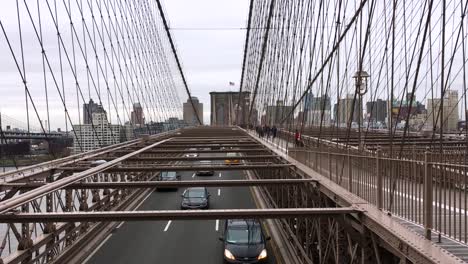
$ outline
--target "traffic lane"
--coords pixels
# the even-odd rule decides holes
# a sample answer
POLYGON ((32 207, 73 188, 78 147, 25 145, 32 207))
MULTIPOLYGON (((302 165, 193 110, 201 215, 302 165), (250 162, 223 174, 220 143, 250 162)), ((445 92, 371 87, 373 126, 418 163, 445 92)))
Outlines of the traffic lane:
MULTIPOLYGON (((222 259, 222 243, 218 240, 219 232, 222 228, 221 221, 211 220, 205 221, 189 221, 127 222, 121 226, 91 259, 88 263, 107 263, 110 261, 116 263, 220 263, 222 259)), ((139 207, 139 210, 162 209, 176 209, 180 207, 180 196, 183 190, 182 188, 175 192, 156 192, 149 196, 147 200, 139 207)), ((221 196, 211 196, 211 208, 222 208, 223 203, 218 200, 223 200, 221 196)), ((182 179, 191 178, 192 172, 181 173, 182 179)), ((215 176, 197 177, 198 180, 210 179, 215 176)))
MULTIPOLYGON (((222 263, 223 245, 217 238, 223 233, 224 221, 209 220, 207 221, 169 221, 147 222, 130 222, 123 224, 93 256, 88 263, 209 263, 222 263)), ((217 188, 213 187, 208 191, 212 194, 210 204, 212 209, 231 208, 256 208, 248 187, 227 187, 217 188), (221 189, 218 197, 218 189, 221 189)), ((180 207, 180 196, 183 190, 181 187, 177 192, 153 192, 138 210, 176 209, 180 207)), ((198 180, 213 179, 243 179, 243 171, 225 171, 216 173, 212 176, 194 177, 198 180)), ((181 172, 182 180, 192 179, 193 172, 181 172)))
MULTIPOLYGON (((171 257, 171 255, 164 257, 163 260, 171 263, 222 263, 223 257, 223 244, 218 238, 223 235, 225 220, 215 221, 215 226, 216 234, 213 238, 211 234, 212 230, 209 223, 207 232, 205 223, 214 221, 210 219, 209 221, 175 221, 174 229, 174 235, 173 239, 177 241, 178 236, 190 245, 185 255, 171 257), (188 233, 190 236, 186 237, 188 233)), ((207 189, 211 193, 210 204, 210 209, 253 209, 257 207, 253 198, 252 193, 249 187, 211 187, 207 189)), ((214 176, 196 176, 196 180, 235 180, 246 179, 245 172, 240 170, 234 170, 232 171, 215 171, 214 176)), ((267 242, 267 250, 269 253, 269 264, 277 263, 269 242, 267 242)))
MULTIPOLYGON (((156 241, 155 237, 159 237, 168 224, 168 221, 156 221, 152 222, 125 222, 108 237, 105 242, 94 254, 87 263, 153 263, 157 258, 152 245, 156 241)), ((171 210, 180 208, 180 199, 183 189, 181 187, 176 191, 156 191, 150 194, 146 200, 138 207, 138 210, 171 210)), ((188 181, 191 178, 192 172, 180 172, 181 178, 188 181)))
MULTIPOLYGON (((253 195, 251 191, 250 187, 221 187, 221 196, 224 198, 220 200, 219 207, 225 209, 253 209, 257 208, 253 195)), ((234 170, 232 171, 223 171, 221 175, 221 179, 230 180, 234 180, 247 179, 245 171, 238 171, 234 170)), ((268 263, 272 264, 276 263, 276 259, 272 251, 271 242, 267 242, 268 263)), ((219 224, 219 236, 223 235, 224 230, 225 220, 221 220, 219 224)), ((222 260, 223 248, 221 248, 221 251, 219 251, 220 257, 222 260)), ((264 229, 265 236, 269 236, 268 235, 264 229)), ((221 263, 220 261, 215 263, 221 263)), ((222 247, 222 242, 220 242, 222 247)))

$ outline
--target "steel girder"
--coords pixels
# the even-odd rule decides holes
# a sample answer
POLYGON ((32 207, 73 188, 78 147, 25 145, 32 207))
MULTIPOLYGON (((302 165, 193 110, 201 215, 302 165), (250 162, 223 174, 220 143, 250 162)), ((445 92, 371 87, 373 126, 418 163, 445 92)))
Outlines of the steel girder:
POLYGON ((46 222, 82 222, 113 221, 148 221, 171 220, 199 220, 243 218, 269 218, 267 219, 280 218, 309 217, 314 216, 328 216, 348 214, 358 214, 362 211, 352 207, 333 208, 286 208, 264 209, 236 209, 214 210, 171 210, 149 211, 112 211, 56 213, 10 213, 0 215, 0 222, 9 223, 23 223, 46 222))
MULTIPOLYGON (((194 151, 187 148, 185 149, 177 149, 161 150, 157 150, 145 151, 144 154, 174 154, 195 153, 193 152, 200 153, 228 153, 233 152, 242 153, 263 152, 268 152, 268 149, 264 148, 250 148, 228 149, 218 149, 214 150, 210 149, 211 150, 203 149, 194 151)), ((117 154, 126 154, 130 152, 128 151, 120 150, 115 152, 117 154)))
MULTIPOLYGON (((99 172, 132 172, 155 171, 186 171, 209 170, 215 170, 219 171, 232 170, 239 170, 262 169, 277 169, 292 166, 289 164, 279 164, 268 163, 264 164, 226 165, 195 166, 191 165, 169 165, 159 164, 152 166, 117 166, 105 168, 99 172)), ((90 167, 81 167, 61 167, 60 170, 67 171, 81 172, 85 172, 94 169, 90 167)))
MULTIPOLYGON (((214 180, 192 181, 144 181, 122 182, 92 182, 76 183, 66 186, 65 189, 104 189, 108 188, 113 189, 142 188, 169 187, 230 187, 253 186, 263 185, 292 184, 302 184, 316 182, 315 180, 311 179, 261 179, 257 180, 214 180)), ((0 184, 0 191, 2 190, 14 188, 23 189, 32 189, 48 184, 44 182, 33 182, 29 183, 22 183, 0 184)))

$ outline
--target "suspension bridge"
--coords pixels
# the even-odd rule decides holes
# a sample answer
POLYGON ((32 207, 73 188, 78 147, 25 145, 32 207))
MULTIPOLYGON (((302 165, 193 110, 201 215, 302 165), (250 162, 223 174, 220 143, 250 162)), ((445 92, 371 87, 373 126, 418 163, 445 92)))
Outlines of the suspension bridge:
POLYGON ((51 140, 62 137, 73 137, 72 155, 25 167, 16 166, 16 157, 0 154, 0 159, 11 159, 15 165, 11 170, 0 174, 0 259, 2 263, 384 263, 468 263, 468 202, 467 55, 467 1, 445 0, 406 1, 288 0, 249 1, 246 23, 245 33, 239 91, 226 93, 230 100, 222 101, 222 92, 212 93, 211 125, 203 125, 203 112, 190 88, 190 76, 186 76, 167 13, 160 0, 142 1, 47 0, 35 1, 5 1, 0 11, 1 94, 0 145, 21 140, 51 140), (259 230, 247 224, 245 242, 228 232, 232 219, 254 219, 260 223, 259 230), (186 200, 189 190, 205 188, 209 195, 186 200), (205 197, 204 210, 182 210, 205 197))

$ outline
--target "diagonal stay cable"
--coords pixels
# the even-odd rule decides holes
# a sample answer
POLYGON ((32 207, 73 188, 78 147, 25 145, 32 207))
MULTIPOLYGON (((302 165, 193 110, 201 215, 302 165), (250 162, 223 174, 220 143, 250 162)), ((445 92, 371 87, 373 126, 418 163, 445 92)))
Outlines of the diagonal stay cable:
POLYGON ((300 98, 299 98, 290 111, 280 122, 281 124, 285 121, 294 113, 295 109, 299 106, 301 102, 310 90, 318 78, 324 70, 326 66, 332 58, 339 46, 354 23, 360 14, 364 6, 367 2, 367 0, 363 0, 359 6, 355 13, 344 30, 342 34, 322 64, 320 68, 314 77, 310 82, 300 98))

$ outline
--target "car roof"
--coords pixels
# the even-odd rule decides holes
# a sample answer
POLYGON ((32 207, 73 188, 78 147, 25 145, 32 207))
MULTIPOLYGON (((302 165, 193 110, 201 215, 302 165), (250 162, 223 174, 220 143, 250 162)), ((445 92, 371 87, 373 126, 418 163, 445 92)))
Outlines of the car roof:
POLYGON ((227 221, 227 226, 230 227, 244 227, 248 225, 255 226, 260 226, 260 224, 258 220, 254 219, 230 219, 228 220, 227 221))
POLYGON ((206 187, 189 187, 191 188, 187 188, 186 190, 206 190, 206 187))

